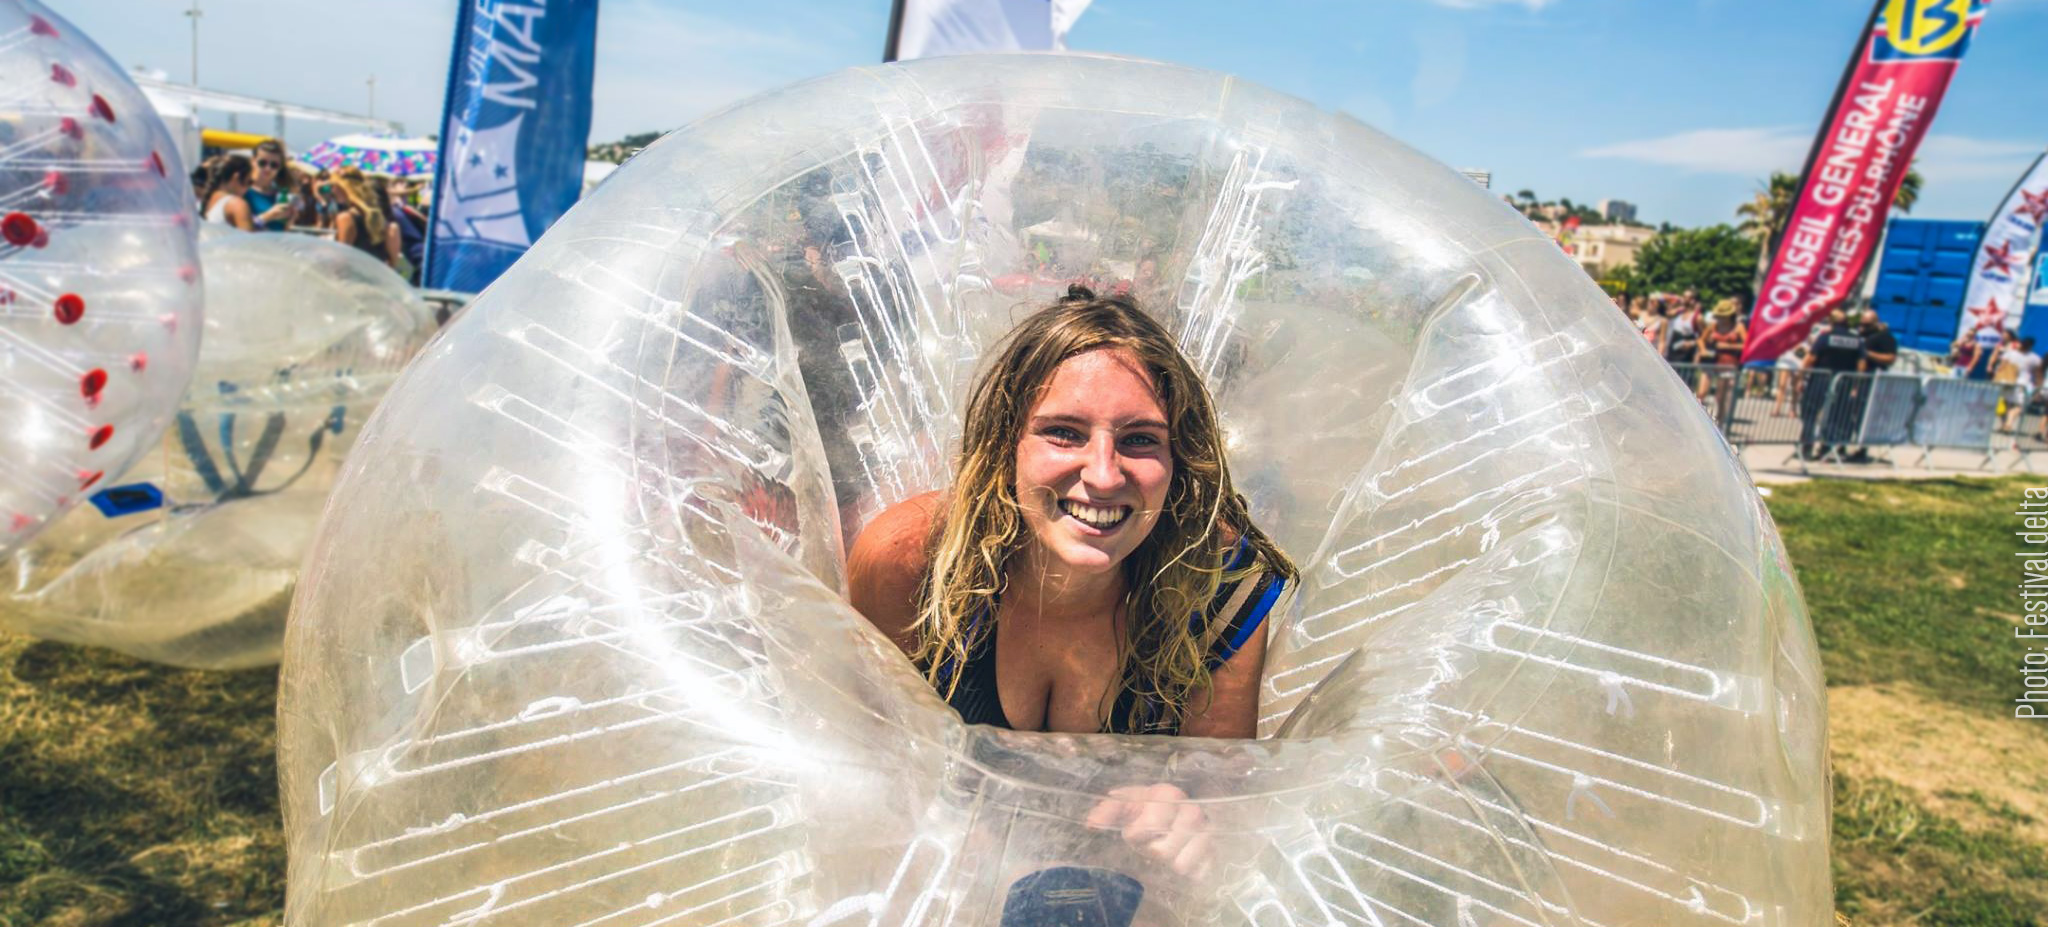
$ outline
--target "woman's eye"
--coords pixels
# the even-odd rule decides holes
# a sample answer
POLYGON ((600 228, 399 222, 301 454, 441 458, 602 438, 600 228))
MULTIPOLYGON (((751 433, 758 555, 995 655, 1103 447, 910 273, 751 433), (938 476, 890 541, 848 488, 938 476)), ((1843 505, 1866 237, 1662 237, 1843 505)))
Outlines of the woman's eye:
POLYGON ((1134 434, 1125 437, 1124 441, 1128 445, 1145 448, 1151 448, 1159 446, 1163 443, 1155 436, 1148 434, 1134 434))
POLYGON ((1055 441, 1063 443, 1081 443, 1085 440, 1083 435, 1074 429, 1062 426, 1055 426, 1045 429, 1042 433, 1043 435, 1055 441))

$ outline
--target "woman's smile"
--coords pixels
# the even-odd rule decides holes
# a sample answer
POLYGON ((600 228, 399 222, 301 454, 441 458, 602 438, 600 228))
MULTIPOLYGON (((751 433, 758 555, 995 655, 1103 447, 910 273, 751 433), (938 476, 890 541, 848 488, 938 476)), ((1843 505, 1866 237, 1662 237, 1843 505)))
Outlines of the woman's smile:
POLYGON ((1125 505, 1094 505, 1063 499, 1058 504, 1060 511, 1089 530, 1106 534, 1120 527, 1132 513, 1132 507, 1125 505))

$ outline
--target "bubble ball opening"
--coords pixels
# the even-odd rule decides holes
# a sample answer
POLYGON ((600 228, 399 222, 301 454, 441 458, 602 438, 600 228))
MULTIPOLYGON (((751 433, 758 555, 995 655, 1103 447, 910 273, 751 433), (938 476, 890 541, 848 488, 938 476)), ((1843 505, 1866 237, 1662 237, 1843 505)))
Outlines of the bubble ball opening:
POLYGON ((287 635, 279 730, 293 924, 995 924, 1011 888, 1060 866, 1112 870, 1142 884, 1139 924, 1826 924, 1831 920, 1822 690, 1811 630, 1773 525, 1709 420, 1595 286, 1550 242, 1474 184, 1366 126, 1224 75, 1123 58, 1024 55, 942 59, 838 73, 748 101, 656 142, 556 225, 401 378, 351 457, 306 564, 287 635), (1214 393, 1252 516, 1303 569, 1301 588, 1269 632, 1258 741, 1024 733, 964 725, 842 596, 845 541, 883 506, 945 485, 965 387, 995 339, 1077 279, 1130 292, 1174 332, 1214 393), (1085 822, 1113 789, 1174 783, 1208 820, 1216 858, 1202 879, 1184 877, 1085 822))

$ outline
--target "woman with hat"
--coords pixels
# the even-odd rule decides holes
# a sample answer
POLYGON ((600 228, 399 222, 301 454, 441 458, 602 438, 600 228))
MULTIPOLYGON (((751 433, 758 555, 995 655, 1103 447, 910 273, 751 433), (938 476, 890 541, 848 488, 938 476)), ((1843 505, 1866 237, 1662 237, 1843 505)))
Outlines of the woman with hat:
POLYGON ((1726 417, 1736 374, 1747 338, 1747 331, 1738 318, 1739 302, 1730 296, 1719 300, 1712 311, 1712 323, 1700 337, 1698 358, 1700 362, 1721 368, 1702 380, 1697 393, 1699 399, 1704 402, 1710 381, 1716 395, 1715 406, 1718 420, 1726 417))

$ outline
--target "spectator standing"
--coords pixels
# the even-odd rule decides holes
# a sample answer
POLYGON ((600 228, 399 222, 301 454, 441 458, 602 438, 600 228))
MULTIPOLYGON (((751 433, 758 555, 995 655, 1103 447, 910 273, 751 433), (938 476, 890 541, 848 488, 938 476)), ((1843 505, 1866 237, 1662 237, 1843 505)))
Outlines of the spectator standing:
POLYGON ((399 272, 402 259, 398 238, 392 231, 384 209, 379 206, 375 194, 360 169, 345 165, 330 173, 330 186, 334 207, 333 227, 336 241, 355 247, 399 272))
POLYGON ((1695 299, 1688 295, 1679 299, 1667 323, 1665 355, 1668 362, 1674 364, 1692 364, 1700 362, 1701 312, 1695 299))
POLYGON ((420 271, 423 265, 426 228, 424 215, 414 210, 406 201, 412 190, 412 183, 402 178, 391 180, 387 188, 387 216, 398 231, 402 258, 410 267, 408 281, 417 285, 420 271))
POLYGON ((1826 456, 1835 444, 1844 439, 1842 424, 1848 417, 1828 407, 1836 378, 1841 374, 1858 372, 1863 367, 1865 342, 1861 333, 1849 325, 1846 313, 1836 309, 1829 315, 1829 327, 1816 341, 1806 360, 1807 380, 1800 400, 1802 424, 1800 442, 1800 450, 1805 459, 1812 460, 1826 456), (1829 412, 1826 422, 1821 421, 1822 412, 1829 412))
POLYGON ((2010 368, 2012 372, 2005 396, 2006 407, 2004 427, 2006 431, 2017 432, 2026 408, 2041 384, 2042 357, 2033 351, 2037 340, 2029 335, 2006 348, 2001 357, 2001 366, 2010 368))
POLYGON ((1895 336, 1874 310, 1866 310, 1861 313, 1859 328, 1865 339, 1864 356, 1866 371, 1874 373, 1887 372, 1897 360, 1898 344, 1895 336))
POLYGON ((1737 371, 1747 338, 1746 327, 1738 320, 1739 304, 1734 298, 1724 298, 1715 305, 1711 323, 1700 336, 1698 358, 1701 363, 1712 365, 1716 369, 1707 372, 1698 389, 1697 395, 1703 402, 1711 389, 1715 396, 1714 411, 1717 422, 1726 423, 1733 410, 1731 406, 1737 371))
POLYGON ((1958 342, 1951 359, 1955 362, 1955 376, 1974 381, 1989 381, 1993 375, 1998 349, 2003 340, 2003 329, 1997 326, 1988 325, 1979 327, 1958 342))
POLYGON ((204 218, 208 221, 230 225, 244 231, 255 231, 251 210, 245 196, 250 188, 252 169, 251 160, 241 155, 229 155, 216 162, 202 199, 204 218))
MULTIPOLYGON (((1863 370, 1874 375, 1888 371, 1896 361, 1898 349, 1896 338, 1874 310, 1865 310, 1859 316, 1859 331, 1864 339, 1863 370)), ((1851 463, 1868 463, 1871 459, 1868 447, 1860 447, 1843 457, 1844 461, 1851 463)), ((1860 426, 1868 402, 1859 391, 1854 419, 1855 424, 1860 426)))
POLYGON ((287 160, 281 145, 273 139, 263 141, 256 146, 253 153, 253 171, 250 189, 243 195, 253 215, 252 220, 257 229, 267 231, 284 231, 294 211, 287 173, 287 160))
POLYGON ((1638 328, 1651 346, 1662 357, 1665 345, 1666 323, 1664 308, 1654 300, 1648 309, 1643 312, 1637 323, 1638 328))

